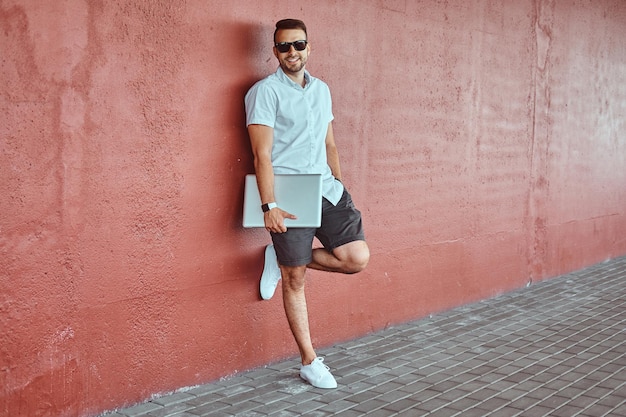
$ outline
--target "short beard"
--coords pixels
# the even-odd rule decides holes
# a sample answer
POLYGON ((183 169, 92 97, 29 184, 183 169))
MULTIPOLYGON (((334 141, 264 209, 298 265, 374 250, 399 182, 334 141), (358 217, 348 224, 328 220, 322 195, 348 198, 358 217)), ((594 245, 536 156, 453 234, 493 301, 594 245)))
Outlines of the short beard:
POLYGON ((290 68, 286 62, 280 61, 280 65, 284 72, 287 73, 295 74, 300 72, 305 67, 306 61, 301 58, 299 62, 300 65, 295 69, 292 69, 293 67, 290 68))

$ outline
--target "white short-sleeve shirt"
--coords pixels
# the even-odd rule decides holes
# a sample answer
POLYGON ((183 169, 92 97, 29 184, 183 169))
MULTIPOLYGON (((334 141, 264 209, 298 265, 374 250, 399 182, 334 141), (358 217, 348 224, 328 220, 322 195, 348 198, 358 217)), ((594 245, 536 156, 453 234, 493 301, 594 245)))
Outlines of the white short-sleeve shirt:
POLYGON ((331 94, 327 84, 305 72, 305 88, 294 82, 279 67, 275 73, 257 82, 245 95, 246 125, 257 124, 269 126, 275 130, 272 151, 272 165, 276 174, 322 174, 322 195, 335 206, 343 194, 343 185, 333 177, 327 162, 325 141, 329 123, 333 120, 331 94))

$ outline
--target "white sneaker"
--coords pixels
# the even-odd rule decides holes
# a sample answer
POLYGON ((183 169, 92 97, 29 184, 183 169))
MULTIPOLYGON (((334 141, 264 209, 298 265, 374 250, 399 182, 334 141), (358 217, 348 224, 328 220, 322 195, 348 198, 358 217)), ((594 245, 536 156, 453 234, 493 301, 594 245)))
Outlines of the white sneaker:
POLYGON ((302 365, 300 371, 300 377, 315 387, 328 389, 337 388, 337 382, 329 370, 329 367, 323 364, 324 358, 317 357, 310 365, 302 365))
POLYGON ((278 263, 274 246, 270 244, 266 247, 265 254, 265 262, 264 267, 260 281, 260 294, 263 300, 270 300, 274 294, 276 288, 279 280, 281 279, 281 272, 278 263))

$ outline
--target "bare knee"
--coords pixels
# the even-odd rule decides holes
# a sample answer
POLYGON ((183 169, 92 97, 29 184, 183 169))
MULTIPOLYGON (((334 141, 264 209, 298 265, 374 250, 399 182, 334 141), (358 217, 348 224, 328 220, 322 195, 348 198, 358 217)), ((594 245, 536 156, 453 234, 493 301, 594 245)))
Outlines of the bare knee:
POLYGON ((282 285, 284 290, 295 292, 302 291, 304 288, 305 282, 305 278, 306 266, 289 267, 280 265, 282 279, 283 283, 282 285))
POLYGON ((346 266, 348 269, 348 273, 357 273, 363 271, 366 267, 369 261, 369 252, 365 253, 361 253, 352 257, 348 262, 346 266))
POLYGON ((369 249, 367 245, 364 241, 359 241, 345 246, 345 250, 339 251, 336 255, 342 263, 342 272, 349 274, 357 273, 363 271, 369 263, 370 255, 369 249))

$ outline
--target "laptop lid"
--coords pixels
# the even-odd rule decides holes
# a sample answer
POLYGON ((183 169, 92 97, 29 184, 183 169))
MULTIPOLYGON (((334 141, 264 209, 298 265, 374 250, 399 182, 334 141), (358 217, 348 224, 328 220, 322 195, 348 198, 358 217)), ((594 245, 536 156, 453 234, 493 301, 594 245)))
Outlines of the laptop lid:
MULTIPOLYGON (((321 223, 322 181, 321 174, 274 174, 274 193, 278 207, 298 217, 296 219, 285 219, 285 227, 319 227, 321 223)), ((248 174, 245 178, 244 196, 243 227, 249 228, 258 227, 265 227, 262 207, 255 174, 248 174)))

